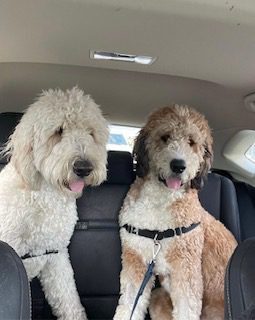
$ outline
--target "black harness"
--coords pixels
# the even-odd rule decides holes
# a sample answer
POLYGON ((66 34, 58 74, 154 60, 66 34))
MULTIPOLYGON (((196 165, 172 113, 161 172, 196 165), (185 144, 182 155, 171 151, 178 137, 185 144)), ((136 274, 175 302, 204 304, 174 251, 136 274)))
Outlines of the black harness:
POLYGON ((198 223, 194 223, 187 227, 180 227, 173 229, 168 229, 164 231, 160 231, 143 229, 139 229, 127 224, 123 225, 123 229, 124 228, 130 233, 134 234, 148 238, 159 240, 165 239, 166 238, 170 238, 175 236, 179 236, 188 232, 192 230, 197 227, 200 223, 199 221, 198 223))
POLYGON ((23 260, 30 258, 39 257, 44 255, 53 254, 57 254, 58 252, 58 250, 46 250, 43 254, 37 255, 31 254, 33 253, 28 253, 22 256, 21 257, 22 261, 23 260))
POLYGON ((156 257, 160 250, 161 246, 162 245, 158 242, 166 238, 170 238, 176 236, 180 236, 194 229, 201 224, 199 223, 194 223, 187 227, 180 227, 173 229, 168 229, 164 231, 160 231, 143 229, 136 228, 130 225, 126 224, 122 226, 129 233, 149 238, 154 240, 153 255, 152 259, 148 265, 147 270, 145 274, 135 299, 129 320, 131 320, 136 307, 138 303, 139 299, 143 292, 146 286, 153 274, 153 270, 155 265, 156 257))

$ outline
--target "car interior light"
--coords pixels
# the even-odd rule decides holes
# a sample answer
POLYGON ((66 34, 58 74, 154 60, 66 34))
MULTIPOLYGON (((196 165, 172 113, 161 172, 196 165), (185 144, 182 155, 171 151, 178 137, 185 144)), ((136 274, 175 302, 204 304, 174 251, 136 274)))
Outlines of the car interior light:
POLYGON ((147 65, 151 65, 156 59, 155 57, 141 55, 125 54, 121 53, 111 52, 100 51, 90 50, 90 57, 91 59, 102 60, 107 60, 118 61, 129 62, 147 65))

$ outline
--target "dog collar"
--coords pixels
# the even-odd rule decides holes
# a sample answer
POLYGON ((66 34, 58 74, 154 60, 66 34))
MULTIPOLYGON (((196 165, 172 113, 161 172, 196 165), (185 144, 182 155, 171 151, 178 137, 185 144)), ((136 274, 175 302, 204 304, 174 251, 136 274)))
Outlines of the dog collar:
POLYGON ((26 255, 21 256, 21 259, 24 260, 30 258, 38 257, 49 254, 57 254, 58 252, 58 250, 53 250, 49 251, 47 250, 42 254, 38 255, 34 255, 30 253, 24 254, 26 255))
POLYGON ((127 224, 123 225, 122 227, 124 228, 130 233, 149 238, 157 240, 161 240, 166 238, 170 238, 175 236, 179 236, 190 231, 194 229, 199 225, 200 225, 200 222, 196 223, 194 223, 187 227, 180 227, 173 229, 168 229, 164 231, 151 230, 143 229, 139 229, 127 224))

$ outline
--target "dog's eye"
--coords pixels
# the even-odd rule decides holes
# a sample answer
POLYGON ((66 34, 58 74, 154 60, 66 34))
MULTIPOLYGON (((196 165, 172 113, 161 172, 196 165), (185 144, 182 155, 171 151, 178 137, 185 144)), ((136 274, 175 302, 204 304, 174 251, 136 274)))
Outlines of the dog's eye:
POLYGON ((56 133, 60 136, 62 136, 63 132, 63 128, 61 126, 57 131, 56 133))
POLYGON ((207 146, 205 146, 205 149, 204 153, 205 157, 210 157, 211 156, 211 152, 209 150, 207 146))
POLYGON ((95 139, 94 134, 93 130, 91 130, 87 133, 94 139, 94 137, 95 139))
POLYGON ((163 135, 161 136, 161 140, 165 143, 167 142, 170 137, 170 135, 168 134, 163 135))
POLYGON ((195 141, 190 137, 189 140, 189 144, 191 147, 195 145, 195 141))

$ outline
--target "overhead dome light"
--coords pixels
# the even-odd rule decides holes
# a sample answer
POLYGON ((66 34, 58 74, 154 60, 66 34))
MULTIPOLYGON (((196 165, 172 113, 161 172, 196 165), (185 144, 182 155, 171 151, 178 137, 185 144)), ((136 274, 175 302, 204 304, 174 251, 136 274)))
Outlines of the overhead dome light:
POLYGON ((107 60, 118 61, 129 62, 147 65, 151 65, 156 59, 156 57, 145 56, 141 55, 134 55, 118 53, 114 52, 110 52, 100 51, 90 50, 90 57, 91 59, 102 60, 107 60))

